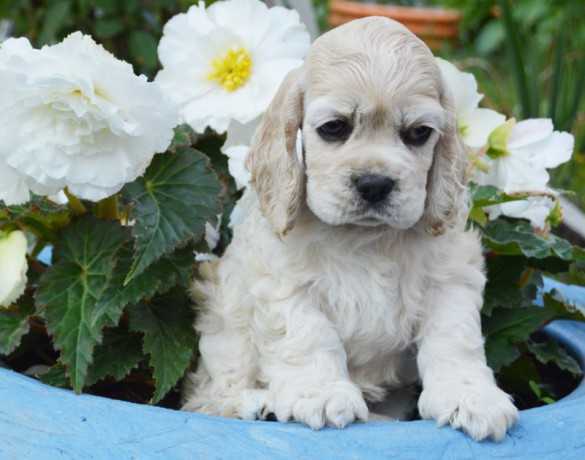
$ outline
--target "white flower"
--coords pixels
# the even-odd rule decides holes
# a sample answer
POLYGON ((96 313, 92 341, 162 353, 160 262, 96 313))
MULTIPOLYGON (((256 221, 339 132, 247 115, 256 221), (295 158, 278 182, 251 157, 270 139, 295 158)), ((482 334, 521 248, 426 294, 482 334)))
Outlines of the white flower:
POLYGON ((478 108, 479 103, 484 96, 477 92, 478 86, 474 76, 470 73, 459 71, 453 64, 440 58, 435 59, 447 83, 453 94, 459 128, 465 144, 473 150, 477 150, 485 145, 489 135, 495 128, 505 122, 505 116, 490 109, 478 108))
POLYGON ((490 136, 486 154, 489 165, 489 170, 485 176, 484 183, 494 185, 508 193, 518 192, 545 191, 549 178, 546 168, 553 168, 569 160, 573 152, 574 144, 574 138, 570 133, 553 131, 553 125, 551 119, 532 119, 521 121, 517 123, 512 119, 493 132, 490 136))
POLYGON ((251 178, 251 173, 245 167, 245 159, 253 141, 255 132, 263 117, 258 117, 248 123, 244 124, 234 121, 230 122, 227 131, 226 143, 222 146, 222 151, 228 158, 228 169, 231 175, 234 179, 238 190, 247 186, 251 178))
POLYGON ((207 9, 203 2, 193 6, 186 13, 175 16, 165 25, 158 50, 159 59, 163 67, 156 77, 156 81, 178 104, 182 120, 199 133, 210 127, 220 133, 225 132, 232 118, 244 124, 254 119, 265 111, 284 77, 291 70, 300 66, 310 43, 310 37, 300 20, 297 12, 280 7, 269 8, 260 0, 229 0, 216 2, 207 9))
MULTIPOLYGON (((499 205, 486 208, 489 216, 490 220, 494 220, 501 215, 518 218, 528 219, 533 227, 539 229, 545 229, 547 224, 546 220, 554 209, 556 201, 550 196, 532 196, 522 200, 514 201, 503 203, 499 205)), ((551 190, 550 195, 554 195, 551 190)))
POLYGON ((6 234, 0 231, 0 307, 8 307, 20 297, 24 292, 27 280, 26 274, 27 268, 26 251, 27 253, 27 241, 23 232, 17 230, 6 234))
POLYGON ((176 108, 155 84, 149 83, 145 76, 136 76, 129 64, 118 60, 88 37, 76 32, 58 44, 35 50, 26 39, 10 39, 0 45, 0 160, 21 176, 21 180, 35 193, 44 195, 57 193, 65 187, 80 198, 97 201, 118 192, 125 183, 132 181, 142 174, 155 153, 166 150, 172 138, 178 119, 176 108))
POLYGON ((517 123, 513 118, 495 130, 489 137, 486 158, 488 169, 487 173, 478 174, 479 183, 494 185, 509 194, 538 194, 542 196, 532 196, 524 201, 509 202, 486 208, 491 220, 502 214, 512 217, 528 218, 534 227, 544 228, 546 219, 555 206, 554 193, 548 188, 549 176, 547 168, 553 168, 570 159, 574 148, 574 138, 570 133, 553 131, 552 121, 548 119, 529 119, 517 123))
POLYGON ((0 158, 0 200, 4 202, 7 206, 24 203, 29 200, 30 196, 28 188, 25 184, 23 176, 13 169, 11 168, 0 158))

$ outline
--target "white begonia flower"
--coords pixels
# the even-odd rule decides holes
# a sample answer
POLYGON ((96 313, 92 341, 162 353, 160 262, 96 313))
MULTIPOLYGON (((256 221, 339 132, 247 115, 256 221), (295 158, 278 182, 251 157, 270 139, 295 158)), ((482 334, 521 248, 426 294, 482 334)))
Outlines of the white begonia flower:
POLYGON ((173 128, 178 124, 178 114, 175 106, 154 83, 149 83, 145 76, 136 76, 128 63, 118 60, 89 37, 77 32, 70 35, 60 43, 35 50, 26 39, 9 39, 0 46, 0 159, 19 174, 28 188, 39 195, 55 194, 66 186, 72 194, 87 200, 98 201, 119 191, 125 183, 132 181, 143 173, 155 153, 165 151, 173 137, 173 128))
POLYGON ((27 281, 27 261, 26 257, 27 247, 27 239, 22 231, 17 230, 6 234, 0 231, 0 307, 8 307, 20 297, 24 292, 27 281))
POLYGON ((9 206, 12 205, 21 204, 27 202, 30 198, 30 194, 28 188, 25 184, 23 176, 13 169, 11 168, 0 158, 0 201, 4 201, 4 204, 9 206))
POLYGON ((245 159, 253 141, 256 130, 260 124, 262 117, 260 116, 248 123, 244 124, 232 120, 229 125, 227 131, 226 141, 222 147, 222 151, 228 158, 228 169, 231 175, 234 179, 238 190, 247 187, 251 177, 251 172, 245 168, 245 159))
POLYGON ((574 149, 574 138, 570 133, 554 131, 552 121, 548 119, 531 119, 517 122, 513 118, 490 134, 486 154, 489 170, 478 175, 479 182, 483 184, 495 185, 505 192, 511 194, 539 194, 543 196, 533 196, 524 201, 510 202, 486 208, 491 220, 502 214, 512 217, 521 217, 529 219, 534 227, 544 228, 546 218, 555 205, 554 194, 548 187, 549 177, 547 168, 554 168, 570 159, 574 149))
POLYGON ((489 134, 506 120, 505 116, 493 110, 478 107, 479 103, 484 96, 478 92, 478 84, 473 74, 460 71, 451 63, 440 58, 435 58, 442 74, 453 94, 459 129, 465 144, 474 151, 478 150, 486 144, 489 134))
POLYGON ((310 37, 297 12, 280 7, 269 8, 259 0, 229 0, 216 2, 207 9, 203 2, 193 6, 186 13, 177 15, 169 20, 165 26, 158 48, 158 55, 163 68, 154 79, 173 99, 179 107, 182 122, 186 122, 196 131, 202 133, 208 126, 219 133, 225 132, 231 119, 247 124, 266 110, 286 74, 302 64, 302 60, 310 44, 310 37))

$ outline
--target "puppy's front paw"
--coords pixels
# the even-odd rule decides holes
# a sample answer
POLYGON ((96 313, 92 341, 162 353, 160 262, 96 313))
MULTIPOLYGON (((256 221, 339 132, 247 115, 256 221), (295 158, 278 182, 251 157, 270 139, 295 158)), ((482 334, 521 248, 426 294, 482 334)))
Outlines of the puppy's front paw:
POLYGON ((475 442, 490 438, 498 442, 504 438, 506 431, 518 421, 519 417, 517 408, 512 404, 510 396, 505 393, 492 383, 455 383, 451 382, 431 385, 423 390, 419 400, 419 412, 424 419, 434 418, 439 425, 450 424, 453 428, 464 430, 475 442))
POLYGON ((317 386, 308 386, 288 391, 283 391, 276 395, 275 413, 278 421, 295 421, 303 423, 316 430, 326 426, 341 428, 357 420, 365 422, 368 418, 368 410, 360 390, 350 382, 339 381, 337 382, 327 382, 317 386))

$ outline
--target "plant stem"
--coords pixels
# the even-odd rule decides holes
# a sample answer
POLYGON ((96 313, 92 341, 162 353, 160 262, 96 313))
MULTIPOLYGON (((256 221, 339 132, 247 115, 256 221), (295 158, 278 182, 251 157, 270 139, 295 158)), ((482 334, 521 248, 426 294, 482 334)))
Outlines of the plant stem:
POLYGON ((99 217, 107 219, 119 219, 119 211, 118 196, 119 195, 115 194, 111 196, 102 200, 98 204, 97 209, 97 213, 99 217))
POLYGON ((79 214, 83 214, 87 212, 87 210, 79 198, 78 198, 70 193, 67 187, 64 190, 65 195, 66 195, 69 202, 69 203, 75 212, 79 214))

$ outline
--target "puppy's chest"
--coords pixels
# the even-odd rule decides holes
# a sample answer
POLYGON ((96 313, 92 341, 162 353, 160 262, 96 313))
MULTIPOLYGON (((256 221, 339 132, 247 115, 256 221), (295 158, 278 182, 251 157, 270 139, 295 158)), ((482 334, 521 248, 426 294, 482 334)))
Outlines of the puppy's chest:
POLYGON ((412 276, 407 267, 383 255, 371 253, 358 257, 352 257, 351 261, 338 260, 336 264, 323 268, 322 276, 316 276, 310 288, 318 299, 319 307, 337 329, 340 338, 346 347, 366 347, 382 348, 389 352, 403 349, 412 342, 413 331, 418 317, 423 294, 420 289, 420 283, 410 283, 412 276))

